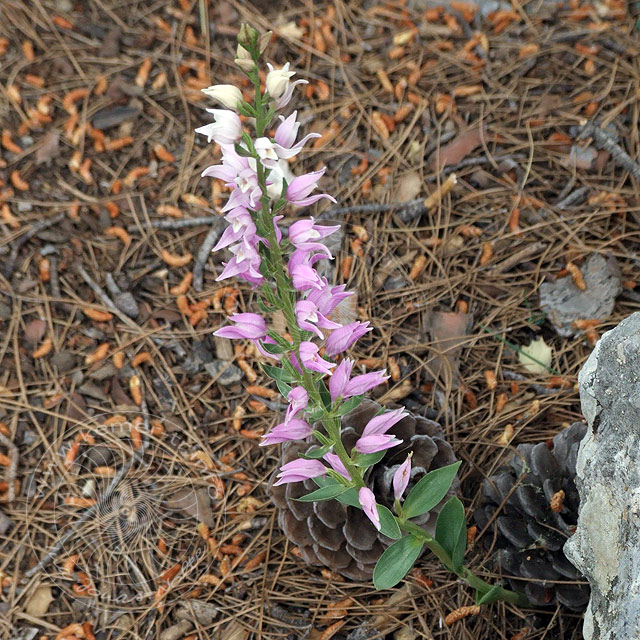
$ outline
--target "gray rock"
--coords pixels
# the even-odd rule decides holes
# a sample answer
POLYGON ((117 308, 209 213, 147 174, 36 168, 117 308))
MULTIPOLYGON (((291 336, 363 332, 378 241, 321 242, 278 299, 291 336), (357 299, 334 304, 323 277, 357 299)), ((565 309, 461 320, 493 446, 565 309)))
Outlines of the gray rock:
POLYGON ((577 486, 581 497, 577 530, 563 548, 568 558, 589 580, 591 587, 591 599, 586 613, 583 632, 585 640, 629 640, 640 638, 640 457, 640 349, 640 313, 635 313, 603 335, 579 374, 579 382, 582 410, 589 427, 579 449, 577 465, 577 486))
POLYGON ((204 367, 211 377, 214 378, 219 385, 226 386, 239 382, 243 378, 243 374, 242 370, 231 362, 220 360, 215 360, 204 365, 204 367))
POLYGON ((568 337, 580 332, 571 325, 575 319, 593 319, 606 320, 612 312, 616 298, 622 290, 620 269, 615 258, 592 253, 581 268, 587 289, 583 292, 575 285, 571 276, 564 277, 552 282, 546 282, 540 285, 540 307, 548 316, 560 336, 568 337))

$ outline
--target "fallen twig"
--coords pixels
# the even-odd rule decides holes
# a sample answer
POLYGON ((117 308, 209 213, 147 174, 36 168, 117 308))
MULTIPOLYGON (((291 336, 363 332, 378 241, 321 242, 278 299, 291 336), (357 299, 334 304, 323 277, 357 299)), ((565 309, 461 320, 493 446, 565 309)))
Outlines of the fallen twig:
POLYGON ((203 287, 204 268, 207 260, 213 248, 220 236, 224 227, 222 218, 215 218, 214 223, 202 243, 198 251, 193 271, 193 287, 196 292, 200 292, 203 287))
POLYGON ((534 242, 497 264, 486 268, 490 268, 493 273, 500 273, 508 270, 532 255, 537 253, 546 247, 545 243, 541 242, 534 242))
POLYGON ((640 180, 640 165, 630 157, 622 147, 613 140, 609 133, 592 121, 584 125, 583 129, 577 138, 583 140, 589 138, 593 138, 595 145, 598 149, 605 150, 609 152, 613 158, 615 163, 627 170, 638 180, 640 180))
POLYGON ((93 291, 94 293, 113 314, 118 316, 124 323, 133 328, 137 328, 137 325, 131 321, 129 317, 120 310, 111 299, 88 274, 83 267, 79 265, 77 271, 93 291))
POLYGON ((48 228, 58 223, 65 217, 66 213, 62 213, 50 219, 42 221, 36 224, 22 236, 14 241, 11 252, 4 269, 4 275, 9 280, 15 267, 15 264, 20 248, 35 235, 43 230, 48 228))
MULTIPOLYGON (((213 216, 201 216, 203 217, 190 218, 186 219, 158 220, 153 221, 147 226, 154 229, 167 230, 177 230, 194 226, 209 224, 218 219, 213 216)), ((138 224, 127 225, 127 231, 135 231, 139 229, 138 224)))
POLYGON ((553 395, 567 391, 566 389, 545 387, 545 386, 531 382, 527 377, 521 374, 507 370, 503 370, 502 373, 503 377, 508 380, 512 380, 525 383, 539 395, 553 395))
POLYGON ((567 195, 562 199, 555 204, 556 208, 560 209, 564 209, 572 205, 581 203, 585 198, 589 191, 589 187, 582 187, 573 191, 567 195))
POLYGON ((8 493, 8 502, 15 500, 15 482, 17 474, 18 460, 18 449, 14 443, 6 436, 0 432, 0 443, 8 448, 10 462, 7 473, 8 493))
POLYGON ((336 207, 328 209, 317 216, 318 219, 328 219, 349 214, 356 214, 363 213, 368 214, 385 213, 389 211, 397 210, 397 214, 403 223, 407 223, 417 218, 431 208, 435 207, 445 194, 450 191, 457 181, 455 173, 452 173, 441 185, 440 187, 426 198, 420 198, 402 203, 372 204, 355 205, 344 207, 336 207))

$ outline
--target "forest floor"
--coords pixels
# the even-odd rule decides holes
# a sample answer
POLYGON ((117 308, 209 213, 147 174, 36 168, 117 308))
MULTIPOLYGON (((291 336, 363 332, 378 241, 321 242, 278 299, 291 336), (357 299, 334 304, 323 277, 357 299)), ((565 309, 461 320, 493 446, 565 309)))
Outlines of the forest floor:
MULTIPOLYGON (((530 639, 580 638, 580 616, 556 605, 539 612, 496 603, 447 627, 443 619, 456 608, 474 603, 472 592, 426 556, 396 592, 382 592, 305 564, 280 531, 265 487, 279 460, 278 448, 258 448, 259 436, 276 422, 272 393, 254 352, 211 338, 230 312, 253 308, 249 287, 215 282, 223 256, 210 257, 205 240, 219 220, 226 192, 199 173, 221 155, 193 130, 209 121, 204 86, 243 80, 233 61, 237 28, 242 21, 275 33, 266 60, 291 66, 310 83, 293 99, 305 132, 323 133, 293 165, 295 172, 328 166, 320 187, 340 203, 325 217, 343 222, 345 234, 330 275, 358 292, 357 304, 348 312, 374 326, 353 354, 363 368, 387 366, 393 374, 380 399, 435 410, 462 464, 462 492, 469 520, 480 499, 481 480, 497 469, 520 443, 545 441, 581 416, 576 379, 598 336, 640 307, 638 166, 640 49, 632 5, 621 0, 454 3, 446 8, 416 2, 140 0, 3 0, 0 78, 2 140, 0 162, 0 634, 6 638, 261 638, 530 639), (564 282, 572 295, 592 253, 612 258, 619 271, 614 305, 559 335, 539 301, 542 282, 564 282), (550 368, 541 373, 522 368, 517 350, 539 336, 554 350, 550 368), (465 312, 474 318, 455 350, 441 338, 465 312), (95 490, 126 478, 115 504, 94 506, 95 490), (433 355, 444 351, 444 367, 434 372, 433 355), (402 204, 431 196, 428 206, 402 204), (195 620, 187 603, 200 603, 195 620)), ((492 575, 484 545, 476 543, 466 555, 473 570, 492 575)), ((312 208, 316 216, 330 208, 324 201, 312 208)))

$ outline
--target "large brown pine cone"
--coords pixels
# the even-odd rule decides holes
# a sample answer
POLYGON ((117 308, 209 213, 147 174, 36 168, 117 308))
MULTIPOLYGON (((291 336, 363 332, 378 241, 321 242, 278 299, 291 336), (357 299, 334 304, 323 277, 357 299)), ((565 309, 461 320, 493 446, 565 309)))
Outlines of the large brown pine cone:
POLYGON ((505 575, 510 574, 509 582, 514 590, 524 592, 533 604, 540 606, 553 604, 557 601, 574 610, 584 610, 589 598, 589 589, 586 583, 572 584, 554 584, 554 581, 583 581, 582 576, 565 557, 563 547, 568 537, 574 533, 578 516, 579 496, 575 486, 576 462, 579 445, 586 432, 586 424, 576 422, 553 437, 551 448, 547 443, 517 445, 517 452, 506 467, 483 482, 484 503, 474 514, 476 522, 482 529, 497 515, 483 537, 486 544, 498 550, 495 559, 505 575))
MULTIPOLYGON (((324 565, 346 577, 356 580, 370 580, 377 560, 391 541, 379 533, 360 509, 342 504, 336 500, 311 503, 298 502, 294 500, 318 488, 312 480, 301 483, 291 483, 274 487, 275 472, 269 484, 268 492, 278 508, 279 523, 286 536, 299 547, 305 562, 314 565, 324 565)), ((402 444, 389 450, 381 461, 368 470, 365 480, 380 503, 393 510, 393 497, 392 478, 399 465, 404 462, 409 451, 413 451, 411 480, 407 491, 429 471, 454 463, 456 459, 451 446, 445 439, 441 426, 432 420, 410 414, 388 431, 402 440, 402 444)), ((343 441, 348 451, 353 447, 368 422, 381 408, 379 404, 365 399, 359 406, 342 418, 343 441)), ((456 479, 445 499, 430 512, 412 520, 433 534, 437 515, 442 505, 459 487, 456 479)), ((283 445, 282 464, 288 463, 310 448, 309 442, 290 442, 283 445)))

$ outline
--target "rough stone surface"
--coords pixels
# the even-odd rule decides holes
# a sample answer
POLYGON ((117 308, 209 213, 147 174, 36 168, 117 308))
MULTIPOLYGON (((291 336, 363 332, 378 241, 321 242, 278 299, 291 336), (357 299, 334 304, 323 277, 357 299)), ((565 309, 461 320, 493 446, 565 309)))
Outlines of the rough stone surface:
POLYGON ((614 329, 604 334, 578 376, 582 409, 589 428, 579 450, 577 468, 577 484, 581 499, 577 531, 564 546, 567 557, 590 581, 592 598, 586 613, 583 632, 585 640, 629 640, 640 638, 640 458, 637 454, 640 450, 640 312, 627 318, 614 329))
POLYGON ((548 316, 560 336, 569 337, 580 332, 571 324, 577 319, 593 319, 606 320, 612 312, 616 298, 621 291, 621 274, 615 258, 592 254, 581 267, 587 290, 582 291, 575 284, 571 276, 564 277, 552 282, 546 282, 540 285, 540 307, 548 316))

